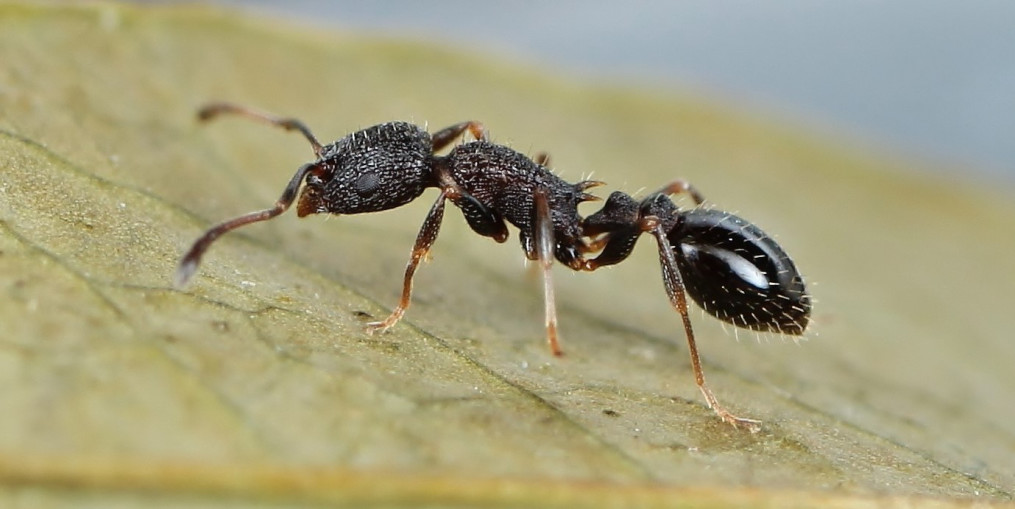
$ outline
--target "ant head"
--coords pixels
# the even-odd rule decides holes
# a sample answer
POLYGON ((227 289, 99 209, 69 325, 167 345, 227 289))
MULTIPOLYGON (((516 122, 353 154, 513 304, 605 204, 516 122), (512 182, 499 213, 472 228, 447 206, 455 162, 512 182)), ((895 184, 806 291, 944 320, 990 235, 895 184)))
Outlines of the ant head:
POLYGON ((401 206, 420 196, 425 188, 433 184, 431 167, 433 162, 430 135, 415 125, 400 122, 390 122, 353 133, 322 149, 320 160, 316 164, 319 169, 308 176, 297 206, 297 212, 300 217, 315 213, 350 214, 381 211, 401 206))
POLYGON ((681 220, 667 235, 674 251, 687 293, 707 312, 720 319, 738 326, 755 330, 801 334, 808 324, 812 301, 806 291, 803 280, 792 261, 775 241, 754 225, 739 217, 718 210, 694 209, 681 214, 681 220))

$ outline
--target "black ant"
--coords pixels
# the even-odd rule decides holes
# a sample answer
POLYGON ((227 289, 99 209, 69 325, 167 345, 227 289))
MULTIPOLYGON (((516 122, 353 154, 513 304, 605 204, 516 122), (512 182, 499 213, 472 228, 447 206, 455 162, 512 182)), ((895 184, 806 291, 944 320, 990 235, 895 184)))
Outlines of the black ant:
POLYGON ((406 268, 400 302, 386 319, 366 325, 369 333, 384 331, 395 325, 410 305, 413 274, 434 243, 442 221, 446 199, 461 209, 469 226, 479 234, 503 243, 508 237, 507 222, 518 228, 525 257, 539 262, 543 276, 547 341, 554 356, 563 354, 559 346, 551 269, 554 258, 575 271, 591 271, 627 259, 640 235, 647 232, 657 240, 665 290, 684 324, 696 382, 707 402, 723 421, 757 431, 761 421, 736 417, 721 406, 706 385, 691 326, 685 293, 713 316, 742 328, 801 335, 809 322, 811 302, 793 262, 774 241, 754 225, 732 214, 700 207, 681 211, 668 196, 687 192, 698 206, 705 201, 699 192, 680 179, 639 201, 622 192, 612 192, 601 210, 583 219, 578 213, 578 203, 600 199, 584 191, 604 183, 587 179, 572 185, 548 171, 546 155, 532 159, 509 148, 489 142, 483 124, 473 121, 461 122, 431 134, 411 123, 389 122, 357 131, 329 145, 322 145, 301 121, 271 115, 228 103, 215 103, 200 109, 199 118, 205 121, 223 113, 236 114, 301 133, 310 142, 317 160, 299 167, 274 207, 233 218, 210 229, 196 241, 180 262, 175 282, 181 288, 195 272, 204 252, 220 235, 244 225, 274 218, 296 201, 299 218, 313 213, 350 214, 382 211, 403 205, 420 196, 426 188, 437 187, 441 192, 422 224, 406 268), (476 140, 455 145, 446 156, 435 155, 468 131, 476 140))

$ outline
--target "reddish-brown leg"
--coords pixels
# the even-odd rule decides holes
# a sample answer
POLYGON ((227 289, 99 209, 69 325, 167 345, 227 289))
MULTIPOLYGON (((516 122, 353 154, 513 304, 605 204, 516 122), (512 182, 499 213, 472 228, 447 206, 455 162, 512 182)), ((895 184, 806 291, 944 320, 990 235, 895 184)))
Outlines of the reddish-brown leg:
POLYGON ((709 405, 723 421, 737 427, 743 427, 755 433, 761 428, 761 421, 738 417, 732 414, 721 405, 706 384, 697 349, 688 311, 687 301, 683 284, 672 249, 660 224, 658 218, 651 216, 641 220, 643 230, 651 233, 658 242, 660 262, 662 267, 664 286, 672 306, 679 312, 684 325, 694 374, 696 383, 709 405))
POLYGON ((701 205, 705 200, 698 190, 687 181, 683 179, 676 179, 656 192, 659 194, 673 195, 677 194, 686 193, 690 195, 697 205, 701 205))
POLYGON ((466 121, 447 127, 436 132, 431 135, 433 151, 439 151, 448 145, 453 142, 467 130, 469 131, 476 140, 481 140, 486 141, 487 137, 485 127, 482 123, 475 121, 466 121))
POLYGON ((426 217, 418 235, 405 271, 402 294, 398 305, 385 320, 367 324, 366 329, 367 333, 383 332, 396 324, 402 317, 410 304, 411 297, 413 276, 421 260, 425 258, 437 237, 443 217, 446 199, 452 191, 444 189, 434 204, 426 217))
POLYGON ((206 121, 224 113, 239 115, 255 120, 267 123, 288 130, 295 130, 300 132, 310 143, 316 156, 320 157, 323 148, 321 144, 304 123, 294 118, 284 118, 250 108, 226 102, 219 102, 206 105, 199 110, 198 116, 200 120, 206 121))
POLYGON ((554 287, 552 277, 552 267, 554 260, 555 243, 552 223, 546 190, 540 189, 535 192, 534 201, 535 208, 534 212, 535 226, 534 239, 536 257, 542 269, 544 288, 545 322, 548 345, 553 355, 560 357, 563 353, 558 343, 557 320, 554 287))
POLYGON ((273 208, 253 212, 231 219, 213 227, 205 232, 200 238, 196 240, 190 249, 181 260, 175 275, 174 284, 177 288, 183 287, 195 272, 204 253, 213 242, 222 235, 232 230, 245 225, 270 219, 286 211, 295 199, 302 183, 306 176, 319 169, 315 164, 307 164, 299 168, 286 187, 273 208))

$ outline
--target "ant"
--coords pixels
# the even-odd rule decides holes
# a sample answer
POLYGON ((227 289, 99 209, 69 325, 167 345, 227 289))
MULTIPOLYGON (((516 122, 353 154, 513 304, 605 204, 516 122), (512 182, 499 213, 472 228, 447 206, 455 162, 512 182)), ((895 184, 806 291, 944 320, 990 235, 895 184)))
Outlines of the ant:
POLYGON ((219 236, 241 226, 274 218, 295 203, 298 217, 317 213, 346 214, 377 212, 399 207, 419 197, 427 188, 435 187, 441 191, 422 224, 405 270, 400 302, 385 320, 366 324, 367 333, 383 332, 395 325, 409 308, 414 273, 437 239, 447 199, 460 209, 472 231, 503 244, 509 236, 506 222, 517 227, 524 255, 540 264, 543 280, 547 342, 553 355, 561 356, 551 270, 554 259, 576 271, 591 271, 626 260, 641 234, 650 234, 657 242, 665 290, 674 309, 682 316, 696 383, 709 405, 724 422, 757 431, 761 421, 735 416, 721 406, 705 382, 689 316, 686 294, 712 316, 742 328, 800 335, 808 324, 812 302, 792 261, 774 240, 754 225, 735 215, 701 206, 705 198, 687 182, 679 179, 638 201, 624 192, 613 192, 599 211, 583 219, 577 212, 579 203, 601 199, 584 191, 605 183, 589 179, 571 185, 547 169, 548 155, 532 159, 507 147, 489 142, 484 125, 473 120, 459 123, 430 134, 418 125, 392 121, 358 131, 324 146, 300 120, 276 116, 230 103, 212 103, 198 111, 202 121, 224 114, 234 114, 300 133, 310 142, 317 160, 300 166, 272 208, 245 214, 214 226, 194 242, 179 264, 174 284, 181 288, 195 272, 205 251, 219 236), (681 211, 669 196, 683 193, 690 195, 697 207, 681 211), (468 131, 475 140, 456 145, 444 156, 436 155, 468 131))

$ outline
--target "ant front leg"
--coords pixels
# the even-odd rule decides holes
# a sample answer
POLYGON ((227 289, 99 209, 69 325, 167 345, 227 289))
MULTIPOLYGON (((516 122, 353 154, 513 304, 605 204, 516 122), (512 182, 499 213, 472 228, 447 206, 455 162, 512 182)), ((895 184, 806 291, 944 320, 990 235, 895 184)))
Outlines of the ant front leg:
POLYGON ((450 190, 443 190, 429 212, 419 232, 405 271, 402 294, 398 305, 384 321, 367 323, 366 329, 368 333, 383 332, 396 324, 402 317, 410 304, 413 276, 421 260, 427 256, 438 234, 443 217, 445 201, 449 196, 450 190))
POLYGON ((555 244, 552 221, 546 189, 537 189, 534 195, 534 253, 527 253, 528 258, 538 260, 542 269, 544 289, 545 323, 548 345, 553 355, 558 356, 564 355, 558 343, 557 322, 557 315, 555 307, 555 295, 552 277, 552 267, 554 259, 555 244))
POLYGON ((760 431, 762 422, 757 420, 738 417, 732 414, 721 405, 706 384, 697 349, 693 331, 689 317, 687 301, 685 290, 674 253, 663 229, 659 223, 659 219, 652 215, 641 220, 642 228, 652 234, 658 242, 660 263, 662 267, 664 286, 671 304, 680 315, 683 322, 687 338, 692 367, 697 385, 704 396, 707 403, 723 421, 737 427, 743 426, 752 432, 760 431))
POLYGON ((469 131, 476 140, 486 141, 487 138, 485 126, 481 123, 476 121, 466 121, 445 128, 432 134, 431 136, 433 151, 436 152, 446 147, 467 130, 469 131))
POLYGON ((320 157, 323 149, 322 145, 303 122, 293 118, 284 118, 231 103, 223 102, 207 104, 198 111, 198 118, 203 121, 207 121, 223 113, 235 114, 266 123, 288 130, 297 130, 310 142, 316 156, 320 157))

